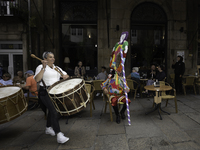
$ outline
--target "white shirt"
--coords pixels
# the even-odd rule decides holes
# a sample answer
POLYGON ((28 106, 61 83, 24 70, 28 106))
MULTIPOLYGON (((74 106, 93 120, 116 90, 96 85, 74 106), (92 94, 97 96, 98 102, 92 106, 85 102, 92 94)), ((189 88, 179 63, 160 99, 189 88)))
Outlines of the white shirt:
MULTIPOLYGON (((53 69, 51 68, 47 65, 44 72, 43 77, 44 78, 42 78, 46 85, 46 86, 50 86, 56 82, 59 81, 61 76, 54 68, 56 68, 55 65, 53 65, 53 69)), ((36 75, 40 72, 43 67, 42 63, 41 65, 39 65, 36 69, 34 79, 36 75)), ((68 74, 60 68, 61 67, 57 67, 64 75, 68 74)), ((42 82, 41 81, 40 86, 44 86, 42 82)))
POLYGON ((12 80, 11 79, 6 81, 5 82, 2 78, 0 81, 1 84, 6 85, 13 85, 12 80))

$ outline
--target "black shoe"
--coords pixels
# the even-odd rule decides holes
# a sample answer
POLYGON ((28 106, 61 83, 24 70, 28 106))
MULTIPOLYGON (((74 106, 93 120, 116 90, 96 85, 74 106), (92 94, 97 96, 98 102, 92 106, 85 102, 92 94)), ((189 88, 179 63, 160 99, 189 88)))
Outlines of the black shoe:
POLYGON ((119 124, 120 122, 120 116, 118 114, 116 117, 116 123, 119 124))
POLYGON ((121 116, 121 117, 123 120, 127 118, 126 117, 124 113, 125 112, 120 112, 121 116))

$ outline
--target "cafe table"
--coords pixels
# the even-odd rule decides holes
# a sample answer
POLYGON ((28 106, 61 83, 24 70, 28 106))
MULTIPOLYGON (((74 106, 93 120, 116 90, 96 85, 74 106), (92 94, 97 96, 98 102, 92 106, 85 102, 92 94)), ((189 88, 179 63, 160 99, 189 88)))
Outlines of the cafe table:
POLYGON ((161 104, 162 99, 161 97, 161 93, 167 91, 171 90, 172 88, 171 86, 165 85, 161 85, 158 87, 157 87, 153 85, 149 85, 147 86, 143 87, 147 90, 156 92, 155 93, 154 100, 155 105, 154 109, 150 111, 145 113, 147 115, 150 113, 155 111, 158 110, 158 113, 160 117, 160 120, 162 120, 162 117, 160 113, 160 110, 163 112, 168 114, 169 115, 171 114, 167 112, 163 110, 162 111, 161 104))

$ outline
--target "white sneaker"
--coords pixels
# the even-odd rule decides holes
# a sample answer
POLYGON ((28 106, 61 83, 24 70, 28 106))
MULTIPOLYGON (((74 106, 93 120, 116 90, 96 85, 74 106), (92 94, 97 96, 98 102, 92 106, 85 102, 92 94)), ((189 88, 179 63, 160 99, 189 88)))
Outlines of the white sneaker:
POLYGON ((69 139, 67 136, 66 138, 62 132, 59 132, 57 135, 57 142, 62 144, 68 141, 69 139))
POLYGON ((53 127, 46 127, 45 133, 48 134, 52 135, 50 136, 55 136, 55 133, 53 129, 51 128, 53 127))

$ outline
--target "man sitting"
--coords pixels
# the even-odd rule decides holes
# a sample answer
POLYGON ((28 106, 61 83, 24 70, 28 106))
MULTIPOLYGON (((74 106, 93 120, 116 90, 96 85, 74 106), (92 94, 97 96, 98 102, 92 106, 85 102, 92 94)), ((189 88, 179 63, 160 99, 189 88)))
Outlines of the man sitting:
POLYGON ((25 80, 26 80, 24 76, 23 77, 23 72, 22 71, 18 71, 17 74, 18 75, 13 78, 13 83, 14 85, 18 83, 19 84, 24 84, 25 80))
POLYGON ((106 67, 102 66, 101 71, 97 76, 97 79, 100 80, 106 80, 107 78, 107 76, 106 67))
MULTIPOLYGON (((36 97, 38 94, 37 87, 37 83, 33 77, 34 77, 34 72, 31 70, 27 70, 29 71, 25 72, 25 76, 27 76, 26 81, 26 85, 21 87, 24 89, 29 90, 29 97, 36 97)), ((27 97, 27 93, 25 93, 25 97, 27 97)))

